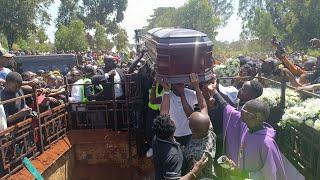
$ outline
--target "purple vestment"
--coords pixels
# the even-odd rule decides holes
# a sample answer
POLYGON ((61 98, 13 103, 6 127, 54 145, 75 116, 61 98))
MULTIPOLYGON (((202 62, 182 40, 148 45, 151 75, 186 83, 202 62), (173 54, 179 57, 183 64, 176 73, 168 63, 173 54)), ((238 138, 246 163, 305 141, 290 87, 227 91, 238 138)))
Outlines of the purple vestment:
POLYGON ((269 180, 286 180, 283 162, 281 156, 281 154, 275 141, 275 130, 271 126, 264 122, 264 128, 256 132, 250 133, 248 128, 245 123, 241 122, 241 113, 237 111, 231 106, 227 105, 224 110, 223 123, 223 129, 225 145, 225 151, 227 156, 231 159, 243 170, 250 172, 250 178, 254 179, 269 180))

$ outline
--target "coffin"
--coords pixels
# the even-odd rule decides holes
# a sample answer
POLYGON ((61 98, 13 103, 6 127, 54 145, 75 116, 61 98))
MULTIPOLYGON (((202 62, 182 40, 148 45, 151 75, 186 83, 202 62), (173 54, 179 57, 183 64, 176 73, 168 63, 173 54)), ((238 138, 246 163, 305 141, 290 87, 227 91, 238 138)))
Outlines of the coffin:
POLYGON ((212 50, 213 44, 207 36, 207 35, 201 32, 189 29, 158 28, 150 29, 145 36, 145 44, 147 51, 146 56, 147 62, 156 73, 156 79, 171 83, 188 83, 190 73, 197 73, 201 82, 210 80, 212 77, 212 50))

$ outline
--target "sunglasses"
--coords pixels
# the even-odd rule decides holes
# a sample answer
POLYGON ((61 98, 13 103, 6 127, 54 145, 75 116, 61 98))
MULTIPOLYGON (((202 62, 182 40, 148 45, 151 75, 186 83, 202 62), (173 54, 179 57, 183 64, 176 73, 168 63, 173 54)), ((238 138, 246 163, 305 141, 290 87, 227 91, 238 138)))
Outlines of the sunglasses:
POLYGON ((248 114, 252 115, 250 116, 255 116, 255 114, 251 112, 247 111, 244 107, 246 106, 242 107, 241 112, 248 114))

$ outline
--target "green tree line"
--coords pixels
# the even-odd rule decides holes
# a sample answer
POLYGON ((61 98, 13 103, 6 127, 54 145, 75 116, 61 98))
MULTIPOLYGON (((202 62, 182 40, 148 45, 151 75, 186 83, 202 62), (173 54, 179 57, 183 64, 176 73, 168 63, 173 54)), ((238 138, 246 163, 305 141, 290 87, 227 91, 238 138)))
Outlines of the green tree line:
POLYGON ((0 3, 0 42, 4 48, 15 50, 24 50, 44 52, 48 52, 54 50, 72 50, 81 51, 89 49, 96 50, 109 50, 116 46, 118 52, 126 51, 128 45, 127 32, 118 25, 124 18, 124 12, 127 6, 127 0, 60 0, 60 5, 57 19, 55 19, 57 30, 55 34, 55 45, 49 42, 44 30, 52 20, 49 14, 48 9, 55 0, 25 0, 21 1, 1 0, 0 3), (87 32, 94 32, 93 37, 87 32))

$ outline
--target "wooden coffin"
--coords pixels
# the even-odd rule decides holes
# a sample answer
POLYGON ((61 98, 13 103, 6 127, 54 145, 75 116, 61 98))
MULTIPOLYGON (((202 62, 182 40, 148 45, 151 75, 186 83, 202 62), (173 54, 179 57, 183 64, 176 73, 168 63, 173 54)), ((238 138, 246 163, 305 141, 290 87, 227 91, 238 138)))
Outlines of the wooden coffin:
POLYGON ((152 69, 156 71, 156 79, 171 83, 188 83, 190 73, 197 73, 201 82, 212 79, 212 50, 213 44, 207 36, 206 34, 195 30, 187 29, 159 28, 155 28, 150 30, 145 36, 145 45, 147 50, 146 59, 152 69))

